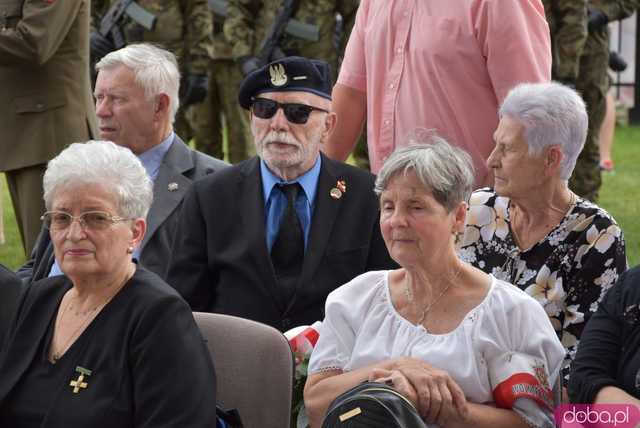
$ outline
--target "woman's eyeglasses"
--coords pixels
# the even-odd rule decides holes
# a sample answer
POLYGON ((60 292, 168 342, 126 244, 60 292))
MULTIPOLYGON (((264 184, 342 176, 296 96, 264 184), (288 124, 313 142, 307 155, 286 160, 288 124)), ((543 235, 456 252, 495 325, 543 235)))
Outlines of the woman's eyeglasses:
POLYGON ((328 113, 327 110, 303 104, 295 103, 279 103, 273 100, 262 98, 254 98, 251 108, 254 115, 262 119, 270 119, 276 114, 279 108, 282 108, 286 118, 290 122, 296 124, 305 124, 308 120, 311 113, 314 110, 328 113))
POLYGON ((116 223, 129 220, 129 219, 112 215, 108 213, 99 211, 91 211, 85 212, 76 217, 61 211, 47 211, 40 217, 46 228, 53 231, 60 231, 65 230, 70 227, 74 220, 77 220, 83 230, 104 230, 116 223))

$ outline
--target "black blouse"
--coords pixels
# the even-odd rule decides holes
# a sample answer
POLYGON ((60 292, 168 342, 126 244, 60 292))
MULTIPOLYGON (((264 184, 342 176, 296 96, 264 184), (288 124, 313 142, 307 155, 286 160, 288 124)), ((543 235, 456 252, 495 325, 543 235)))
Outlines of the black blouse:
MULTIPOLYGON (((75 342, 54 365, 48 359, 48 352, 53 334, 55 316, 49 324, 47 333, 38 346, 38 351, 29 368, 0 408, 0 427, 25 428, 40 427, 51 404, 54 395, 60 393, 60 389, 64 388, 72 381, 68 379, 78 380, 71 377, 74 372, 73 362, 75 358, 73 354, 78 347, 79 341, 75 342), (53 393, 42 393, 47 390, 53 393)), ((79 389, 85 389, 88 385, 83 376, 79 389)))
POLYGON ((133 277, 97 315, 53 368, 46 365, 46 350, 51 339, 51 327, 64 293, 72 287, 70 281, 64 276, 47 278, 30 285, 0 359, 0 408, 3 414, 1 426, 17 426, 19 419, 25 427, 51 428, 64 427, 118 428, 177 427, 209 428, 215 425, 215 375, 209 353, 189 307, 176 291, 154 274, 139 267, 133 277), (42 405, 37 414, 25 415, 25 407, 32 404, 42 405), (71 382, 87 385, 77 387, 71 382))
POLYGON ((0 350, 4 342, 5 336, 9 329, 12 320, 15 314, 23 288, 21 280, 17 277, 15 273, 4 266, 0 264, 0 350))
POLYGON ((640 400, 640 265, 622 274, 620 280, 607 294, 596 312, 585 327, 577 354, 573 363, 569 386, 569 393, 572 403, 592 403, 600 389, 606 386, 615 386, 640 400))

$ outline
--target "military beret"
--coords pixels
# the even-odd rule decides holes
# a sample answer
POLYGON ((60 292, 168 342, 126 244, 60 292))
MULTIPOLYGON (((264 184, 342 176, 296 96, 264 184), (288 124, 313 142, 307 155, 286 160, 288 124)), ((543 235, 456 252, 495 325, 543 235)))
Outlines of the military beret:
POLYGON ((331 76, 329 64, 325 61, 294 56, 283 58, 266 65, 248 74, 241 84, 238 96, 239 103, 244 109, 249 109, 255 96, 262 93, 269 92, 301 91, 312 93, 327 99, 331 100, 331 76))

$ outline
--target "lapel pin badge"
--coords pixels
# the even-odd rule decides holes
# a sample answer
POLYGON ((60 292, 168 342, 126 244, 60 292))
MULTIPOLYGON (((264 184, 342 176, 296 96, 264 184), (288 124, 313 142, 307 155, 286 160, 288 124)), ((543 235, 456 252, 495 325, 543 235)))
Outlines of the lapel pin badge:
POLYGON ((179 187, 178 183, 174 182, 172 182, 168 184, 168 191, 173 192, 173 191, 177 191, 179 187))
POLYGON ((346 194, 346 182, 343 180, 338 180, 335 186, 335 187, 330 190, 330 196, 335 199, 340 199, 345 192, 346 194))
POLYGON ((79 393, 82 389, 86 389, 88 387, 88 383, 85 380, 85 376, 87 377, 91 376, 92 372, 91 370, 84 368, 80 366, 77 366, 75 371, 79 374, 77 379, 71 380, 69 386, 73 387, 73 393, 75 394, 79 393))

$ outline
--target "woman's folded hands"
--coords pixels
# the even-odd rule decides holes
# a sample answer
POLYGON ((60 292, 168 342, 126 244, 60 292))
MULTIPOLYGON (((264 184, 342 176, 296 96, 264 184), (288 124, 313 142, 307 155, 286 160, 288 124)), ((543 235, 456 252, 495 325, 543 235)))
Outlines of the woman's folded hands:
POLYGON ((440 370, 422 361, 412 358, 403 357, 396 360, 387 368, 373 368, 368 380, 385 383, 391 386, 414 404, 422 418, 428 423, 443 427, 452 423, 456 424, 463 424, 467 421, 469 414, 468 403, 462 390, 446 371, 440 370))

